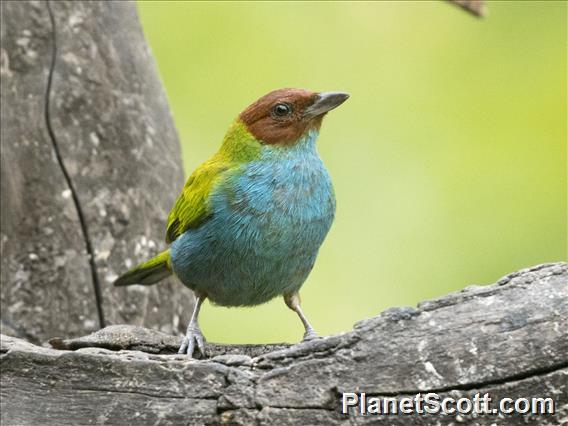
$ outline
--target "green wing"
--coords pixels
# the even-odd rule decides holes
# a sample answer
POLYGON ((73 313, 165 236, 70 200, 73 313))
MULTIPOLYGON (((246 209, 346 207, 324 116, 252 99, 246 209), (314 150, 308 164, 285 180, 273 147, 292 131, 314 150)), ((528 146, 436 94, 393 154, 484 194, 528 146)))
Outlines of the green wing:
POLYGON ((213 158, 197 168, 189 178, 169 215, 168 220, 166 236, 166 242, 169 244, 178 238, 182 233, 191 228, 196 228, 206 221, 211 214, 208 201, 211 190, 220 177, 227 168, 225 163, 213 158))
POLYGON ((238 172, 240 164, 247 163, 260 156, 261 145, 250 133, 242 121, 238 118, 231 126, 225 137, 220 150, 211 159, 200 166, 189 178, 169 215, 167 229, 166 242, 171 243, 187 230, 193 228, 197 228, 209 218, 211 214, 209 203, 210 194, 216 184, 228 173, 238 172))

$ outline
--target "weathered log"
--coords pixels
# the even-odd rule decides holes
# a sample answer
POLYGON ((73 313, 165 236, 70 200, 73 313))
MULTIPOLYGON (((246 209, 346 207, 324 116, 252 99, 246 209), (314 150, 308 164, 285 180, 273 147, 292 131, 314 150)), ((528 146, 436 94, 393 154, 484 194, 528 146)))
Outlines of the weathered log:
POLYGON ((191 424, 363 424, 382 420, 389 425, 434 424, 447 425, 464 422, 483 425, 528 423, 559 424, 568 421, 568 267, 564 262, 537 266, 508 275, 492 286, 472 286, 439 299, 422 303, 416 308, 395 308, 358 323, 351 332, 300 343, 290 347, 259 345, 230 346, 207 345, 208 359, 195 361, 174 353, 179 338, 137 327, 113 326, 88 337, 51 342, 58 350, 35 346, 20 339, 3 336, 1 351, 2 424, 191 424), (365 392, 370 396, 401 396, 432 392, 457 397, 488 393, 495 401, 504 397, 552 397, 555 403, 556 415, 484 415, 476 417, 451 415, 379 416, 361 416, 352 410, 349 415, 341 414, 341 392, 365 392))
POLYGON ((116 275, 162 249, 167 215, 183 183, 179 143, 162 86, 139 23, 134 2, 12 1, 1 3, 1 162, 1 306, 3 330, 39 342, 55 335, 79 336, 93 331, 105 323, 133 323, 173 333, 186 325, 194 301, 189 290, 172 281, 156 287, 115 289, 109 285, 116 275))

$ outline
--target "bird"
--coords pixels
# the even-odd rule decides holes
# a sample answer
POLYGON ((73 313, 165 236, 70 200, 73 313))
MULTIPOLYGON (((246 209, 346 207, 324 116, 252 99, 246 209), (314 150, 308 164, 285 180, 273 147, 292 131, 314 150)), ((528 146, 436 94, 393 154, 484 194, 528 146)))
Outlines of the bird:
POLYGON ((207 299, 214 304, 227 307, 259 305, 281 295, 286 305, 297 314, 304 327, 304 341, 319 337, 302 310, 299 291, 313 268, 319 250, 332 224, 335 215, 336 201, 331 178, 318 152, 316 144, 324 115, 347 100, 349 94, 341 92, 316 92, 304 89, 285 88, 272 91, 261 97, 241 112, 229 127, 217 152, 190 175, 168 217, 166 235, 167 249, 149 260, 138 265, 115 280, 115 287, 135 284, 152 285, 173 274, 195 293, 195 306, 178 352, 192 357, 197 351, 205 355, 205 339, 199 326, 198 317, 203 302, 207 299))

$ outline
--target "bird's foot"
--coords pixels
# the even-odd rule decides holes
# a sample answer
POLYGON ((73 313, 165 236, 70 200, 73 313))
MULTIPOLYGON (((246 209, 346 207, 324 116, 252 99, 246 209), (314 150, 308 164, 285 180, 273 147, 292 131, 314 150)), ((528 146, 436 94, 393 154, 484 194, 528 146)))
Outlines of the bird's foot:
POLYGON ((192 357, 196 347, 203 357, 205 354, 205 339, 199 327, 195 326, 193 327, 188 327, 186 334, 183 338, 178 353, 181 354, 186 354, 192 357))
POLYGON ((307 341, 312 340, 319 337, 319 336, 315 331, 313 328, 310 328, 306 330, 303 337, 303 341, 307 341))

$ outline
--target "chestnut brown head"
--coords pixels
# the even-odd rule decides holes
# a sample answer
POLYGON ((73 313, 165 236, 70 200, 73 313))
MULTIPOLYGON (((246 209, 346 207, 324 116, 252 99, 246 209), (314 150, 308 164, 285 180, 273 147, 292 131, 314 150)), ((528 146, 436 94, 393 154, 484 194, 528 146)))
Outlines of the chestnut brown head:
POLYGON ((332 92, 318 93, 302 89, 287 88, 273 91, 257 100, 240 114, 240 118, 254 137, 262 143, 267 144, 292 144, 296 142, 309 130, 314 128, 319 129, 324 115, 341 104, 350 96, 346 93, 332 92))

